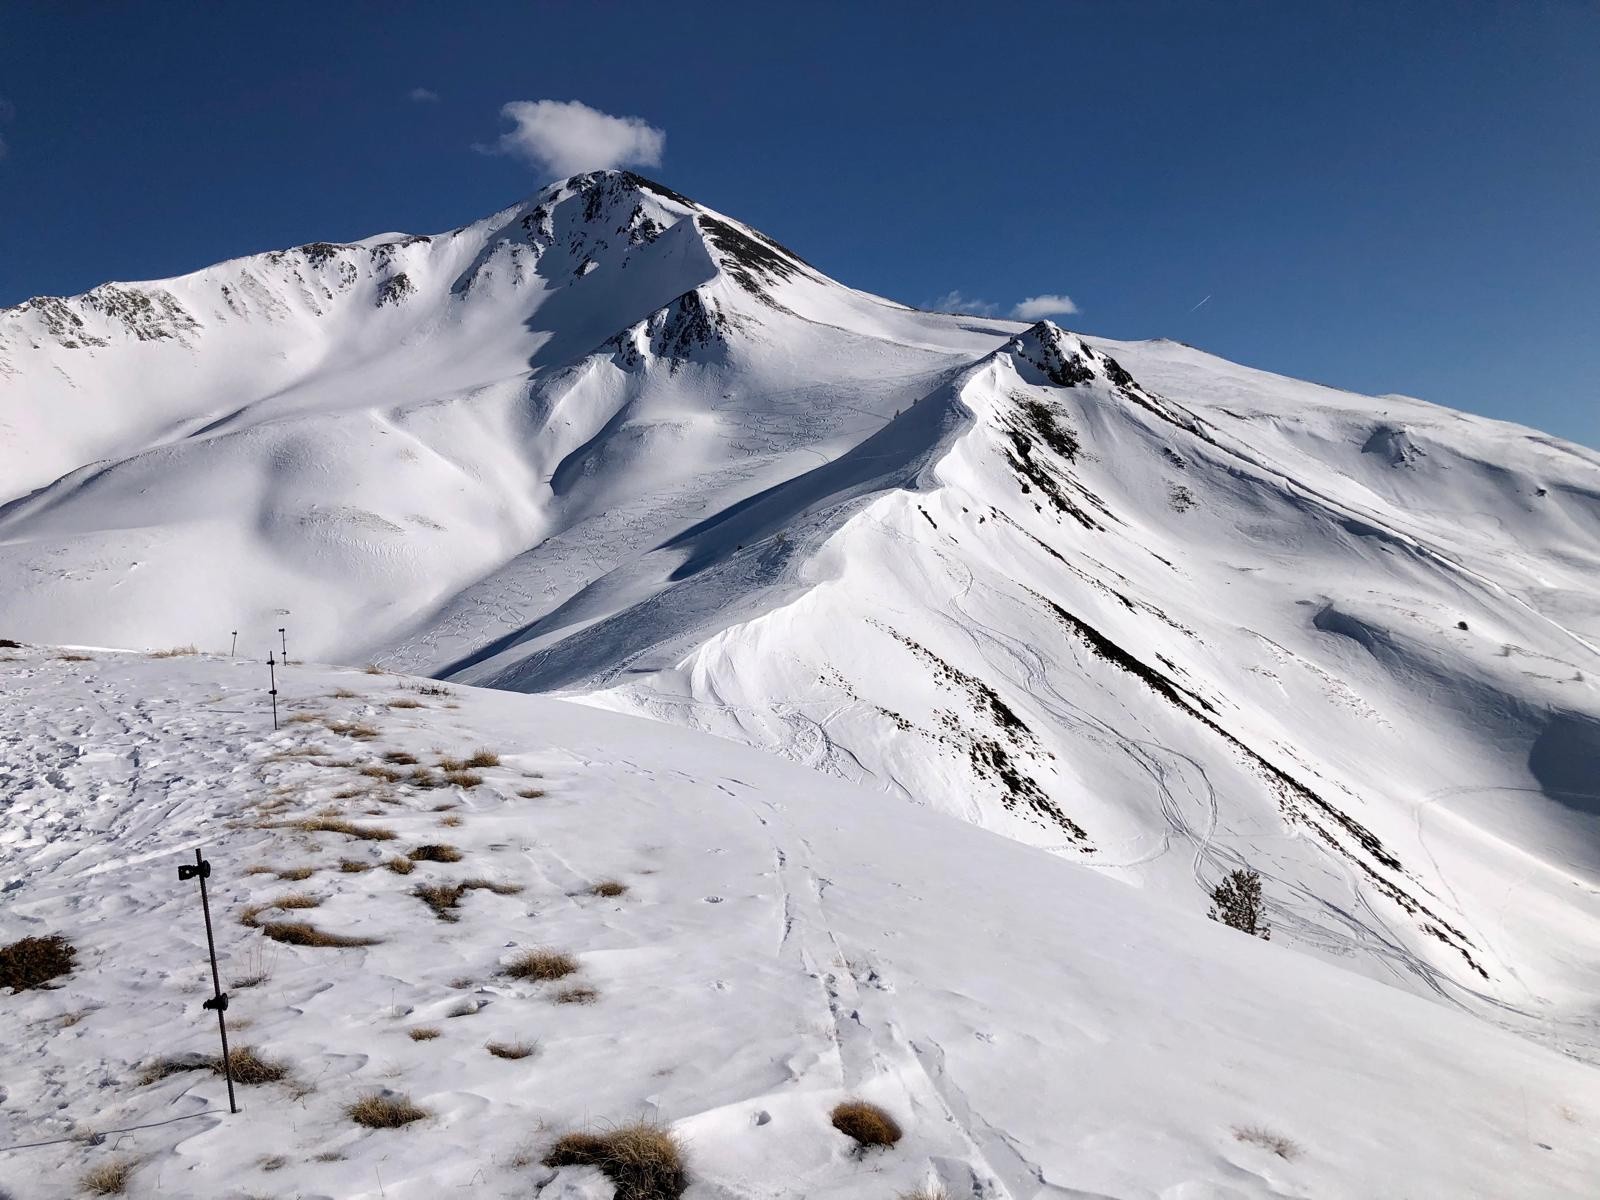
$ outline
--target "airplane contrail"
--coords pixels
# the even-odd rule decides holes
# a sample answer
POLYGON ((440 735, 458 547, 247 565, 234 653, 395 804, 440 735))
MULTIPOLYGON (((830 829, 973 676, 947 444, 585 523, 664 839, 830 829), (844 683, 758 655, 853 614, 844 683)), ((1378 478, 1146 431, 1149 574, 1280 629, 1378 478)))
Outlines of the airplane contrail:
POLYGON ((1210 300, 1213 297, 1209 293, 1205 298, 1188 311, 1191 313, 1197 310, 1210 300))

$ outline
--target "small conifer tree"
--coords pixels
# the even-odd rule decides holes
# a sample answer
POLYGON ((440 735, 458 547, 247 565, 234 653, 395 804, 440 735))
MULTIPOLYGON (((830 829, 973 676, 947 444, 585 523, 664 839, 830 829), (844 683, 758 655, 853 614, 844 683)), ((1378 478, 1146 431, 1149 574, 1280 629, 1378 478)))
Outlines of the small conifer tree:
POLYGON ((1211 892, 1213 904, 1208 914, 1210 918, 1265 940, 1270 940, 1270 929, 1264 919, 1260 876, 1255 870, 1240 868, 1229 873, 1211 892))

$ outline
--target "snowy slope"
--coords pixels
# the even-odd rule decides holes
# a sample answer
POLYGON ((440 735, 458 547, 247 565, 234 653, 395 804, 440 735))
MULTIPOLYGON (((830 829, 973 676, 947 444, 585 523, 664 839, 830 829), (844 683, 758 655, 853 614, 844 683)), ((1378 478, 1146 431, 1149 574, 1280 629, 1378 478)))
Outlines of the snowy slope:
POLYGON ((35 301, 0 316, 0 620, 9 636, 147 647, 261 639, 284 624, 294 653, 524 691, 559 691, 747 742, 1044 848, 1196 913, 1222 872, 1247 863, 1265 876, 1276 941, 1591 1058, 1600 1055, 1600 802, 1592 765, 1600 759, 1600 456, 1534 432, 1399 397, 1365 398, 1253 371, 1171 342, 1112 344, 1055 328, 918 312, 841 286, 750 228, 632 175, 576 176, 484 221, 431 239, 393 235, 252 257, 155 285, 111 285, 79 299, 35 301))
POLYGON ((278 678, 288 724, 272 733, 261 662, 26 647, 0 661, 0 778, 7 788, 0 940, 59 930, 78 945, 78 969, 55 989, 1 996, 0 1185, 20 1200, 76 1196, 83 1171, 112 1160, 133 1163, 128 1196, 424 1199, 452 1193, 603 1198, 611 1192, 590 1170, 537 1165, 560 1133, 647 1116, 687 1143, 691 1200, 725 1197, 885 1198, 938 1182, 951 1198, 1525 1197, 1583 1196, 1599 1173, 1600 1076, 1596 1069, 1293 950, 1235 933, 1054 856, 877 791, 830 780, 740 745, 566 702, 330 668, 292 667, 278 678), (241 1114, 228 1116, 221 1079, 181 1062, 216 1051, 198 896, 174 871, 205 845, 234 1043, 289 1067, 285 1082, 240 1088, 241 1114), (396 754, 463 755, 483 746, 499 752, 476 786, 424 790, 360 773, 396 754), (298 891, 316 903, 285 915, 376 943, 352 949, 280 945, 240 922, 245 909, 298 891), (897 1147, 857 1156, 826 1115, 846 1095, 879 1102, 906 1130, 897 1147), (372 1091, 405 1094, 430 1115, 401 1130, 362 1130, 343 1107, 372 1091), (519 946, 570 951, 580 970, 563 984, 518 982, 496 972, 519 946), (415 886, 476 877, 502 888, 469 892, 446 923, 412 894, 415 886), (462 854, 398 876, 377 864, 422 843, 446 842, 462 854), (386 843, 290 827, 319 814, 394 833, 386 843), (537 1042, 526 1059, 491 1057, 486 1042, 537 1042), (572 981, 599 992, 588 1005, 554 1002, 572 981), (1283 1157, 1236 1131, 1287 1139, 1283 1157), (589 894, 606 877, 628 885, 620 897, 589 894), (141 1084, 152 1062, 175 1059, 171 1074, 141 1084))

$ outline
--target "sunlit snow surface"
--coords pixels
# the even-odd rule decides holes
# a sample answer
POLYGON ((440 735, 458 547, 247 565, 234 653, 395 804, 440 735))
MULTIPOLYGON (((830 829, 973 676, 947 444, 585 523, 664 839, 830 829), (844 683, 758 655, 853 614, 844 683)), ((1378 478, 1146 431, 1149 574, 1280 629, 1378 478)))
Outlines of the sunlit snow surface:
POLYGON ((22 1200, 77 1196, 80 1173, 105 1160, 134 1160, 129 1196, 390 1198, 609 1195, 592 1171, 537 1165, 559 1133, 647 1117, 682 1136, 694 1182, 688 1197, 888 1197, 938 1180, 951 1197, 1566 1197, 1586 1194, 1599 1168, 1600 1079, 1594 1069, 1481 1021, 1318 961, 1289 943, 1262 943, 1050 854, 879 792, 827 778, 735 743, 553 699, 455 687, 434 695, 412 678, 294 665, 278 681, 285 724, 271 732, 264 664, 239 660, 26 648, 1 663, 0 772, 7 794, 0 939, 60 930, 79 946, 78 969, 56 989, 0 996, 0 1143, 47 1143, 0 1156, 0 1185, 22 1200), (221 1079, 194 1069, 139 1083, 153 1059, 216 1052, 198 892, 175 869, 204 845, 234 1041, 290 1067, 288 1082, 239 1088, 242 1113, 227 1116, 221 1079), (483 746, 499 753, 476 787, 419 789, 358 773, 396 753, 464 756, 483 746), (239 924, 243 909, 299 891, 319 906, 273 915, 378 943, 351 949, 282 946, 239 924), (880 1103, 907 1131, 898 1147, 857 1157, 826 1116, 847 1095, 880 1103), (373 1090, 405 1094, 430 1116, 401 1130, 362 1130, 343 1107, 373 1090), (568 950, 580 969, 560 984, 514 981, 497 970, 527 946, 568 950), (468 892, 448 924, 412 894, 416 885, 474 878, 523 890, 468 892), (377 864, 424 843, 453 844, 462 858, 397 875, 377 864), (296 831, 291 823, 333 812, 392 841, 296 831), (538 1042, 532 1056, 509 1062, 485 1052, 487 1042, 538 1042), (1235 1135, 1253 1127, 1289 1141, 1287 1159, 1235 1135), (599 993, 589 1005, 555 1002, 574 983, 599 993), (628 885, 618 898, 589 894, 608 877, 628 885), (293 882, 250 867, 313 871, 293 882))
MULTIPOLYGON (((1600 591, 1600 454, 1524 429, 1397 396, 1363 397, 1246 369, 1173 342, 1117 343, 1040 326, 915 311, 839 285, 751 229, 634 176, 574 177, 475 225, 427 239, 393 235, 254 256, 161 284, 119 285, 0 313, 0 635, 44 643, 223 648, 232 629, 253 658, 286 626, 294 656, 385 667, 503 689, 552 692, 740 740, 886 795, 1051 851, 1073 880, 1090 867, 1173 914, 1203 914, 1210 886, 1238 864, 1261 871, 1274 932, 1270 960, 1298 972, 1323 961, 1429 999, 1440 1021, 1462 1013, 1586 1061, 1600 1060, 1600 591)), ((1053 890, 1029 906, 1070 919, 1053 890)))

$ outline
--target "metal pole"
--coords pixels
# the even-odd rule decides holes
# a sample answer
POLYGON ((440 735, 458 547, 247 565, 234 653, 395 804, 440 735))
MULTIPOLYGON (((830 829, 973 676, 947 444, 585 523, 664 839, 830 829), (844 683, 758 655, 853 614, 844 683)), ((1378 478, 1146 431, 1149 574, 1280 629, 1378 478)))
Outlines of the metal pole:
POLYGON ((284 627, 279 627, 282 653, 282 663, 287 666, 288 660, 286 642, 286 631, 284 627))
POLYGON ((269 694, 271 698, 273 717, 273 727, 276 732, 279 727, 276 699, 277 691, 275 684, 275 661, 271 652, 269 650, 269 677, 270 683, 269 694))
POLYGON ((229 1097, 230 1112, 236 1114, 238 1110, 236 1102, 226 1030, 225 1013, 228 1007, 228 996, 221 989, 206 882, 211 866, 204 858, 200 849, 195 849, 195 866, 179 866, 180 881, 195 876, 199 881, 214 991, 213 998, 203 1003, 203 1007, 217 1012, 222 1053, 222 1059, 229 1097))
POLYGON ((237 631, 232 631, 232 643, 230 649, 230 658, 234 657, 236 652, 237 636, 237 631))

